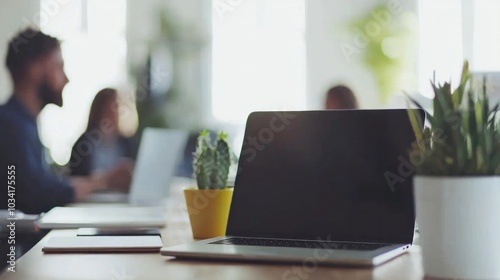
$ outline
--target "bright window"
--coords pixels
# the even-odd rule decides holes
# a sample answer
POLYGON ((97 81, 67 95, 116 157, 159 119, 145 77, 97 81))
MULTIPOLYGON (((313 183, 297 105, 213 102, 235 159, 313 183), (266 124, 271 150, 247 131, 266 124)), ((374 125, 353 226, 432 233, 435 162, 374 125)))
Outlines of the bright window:
POLYGON ((65 164, 69 159, 72 145, 85 129, 87 122, 90 105, 96 93, 101 89, 107 87, 115 87, 123 85, 126 81, 126 1, 120 0, 80 0, 62 1, 42 0, 40 26, 43 31, 62 40, 62 49, 65 62, 65 69, 70 81, 63 91, 64 105, 61 109, 50 104, 43 110, 40 119, 40 130, 42 142, 49 148, 52 159, 59 164, 65 164))
POLYGON ((305 49, 305 5, 304 0, 247 0, 243 1, 213 0, 214 13, 212 22, 213 26, 212 65, 212 109, 213 115, 217 121, 242 124, 250 112, 258 110, 264 110, 305 109, 305 89, 306 78, 305 49))
POLYGON ((475 16, 473 17, 474 25, 474 32, 472 40, 473 44, 473 62, 474 71, 483 72, 500 72, 500 1, 496 0, 474 0, 474 12, 475 16))
POLYGON ((419 88, 424 96, 432 98, 433 94, 430 82, 435 72, 436 81, 440 82, 452 80, 456 82, 458 79, 463 61, 462 30, 461 0, 419 0, 420 59, 419 64, 420 68, 419 75, 420 79, 419 88))
POLYGON ((470 0, 465 1, 457 0, 419 0, 420 44, 420 87, 422 94, 428 97, 433 96, 429 82, 433 76, 434 70, 436 74, 436 81, 440 82, 452 80, 453 86, 457 85, 463 60, 468 59, 470 63, 470 67, 473 72, 500 72, 500 23, 500 18, 498 14, 500 10, 500 0, 470 0))

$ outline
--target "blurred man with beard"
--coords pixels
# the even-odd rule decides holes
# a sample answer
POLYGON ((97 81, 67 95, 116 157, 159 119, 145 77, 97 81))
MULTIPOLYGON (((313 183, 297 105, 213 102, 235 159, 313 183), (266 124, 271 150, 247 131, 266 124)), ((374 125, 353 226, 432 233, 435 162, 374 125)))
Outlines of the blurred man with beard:
POLYGON ((116 170, 106 174, 100 174, 83 177, 68 177, 58 176, 52 173, 45 159, 44 150, 39 138, 36 120, 42 109, 48 104, 63 106, 62 90, 69 81, 64 71, 64 64, 59 40, 34 29, 29 28, 14 36, 9 43, 6 59, 6 65, 13 82, 13 88, 12 95, 5 105, 0 106, 0 175, 2 188, 0 196, 0 208, 5 210, 8 206, 8 200, 12 195, 8 196, 8 184, 15 188, 15 209, 26 213, 35 214, 45 212, 54 207, 83 199, 94 190, 106 189, 116 170), (9 171, 10 176, 3 180, 9 171))

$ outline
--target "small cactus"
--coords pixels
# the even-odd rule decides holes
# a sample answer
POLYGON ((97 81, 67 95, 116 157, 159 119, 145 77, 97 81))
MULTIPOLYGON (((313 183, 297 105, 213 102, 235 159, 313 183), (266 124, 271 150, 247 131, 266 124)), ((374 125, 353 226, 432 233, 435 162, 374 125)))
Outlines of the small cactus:
POLYGON ((204 130, 200 134, 197 141, 197 147, 195 153, 193 154, 194 158, 193 163, 194 174, 196 178, 198 187, 200 189, 223 189, 227 187, 227 183, 230 166, 232 162, 231 153, 227 142, 228 134, 223 132, 219 133, 214 145, 212 145, 209 131, 204 130))

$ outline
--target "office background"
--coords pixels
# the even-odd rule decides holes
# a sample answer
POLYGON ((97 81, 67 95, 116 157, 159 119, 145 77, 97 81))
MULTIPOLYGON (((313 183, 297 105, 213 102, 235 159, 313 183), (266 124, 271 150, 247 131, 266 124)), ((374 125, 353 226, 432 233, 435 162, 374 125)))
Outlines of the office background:
MULTIPOLYGON (((237 151, 241 145, 242 129, 248 113, 255 110, 288 109, 322 109, 327 88, 337 84, 345 84, 354 90, 362 108, 396 108, 407 107, 403 91, 410 93, 425 104, 426 98, 431 97, 429 81, 435 71, 436 80, 457 79, 463 58, 470 59, 473 72, 500 72, 500 19, 494 12, 500 10, 500 2, 485 0, 389 0, 142 0, 21 0, 0 0, 0 52, 4 58, 7 41, 20 29, 29 25, 39 26, 42 31, 62 39, 66 70, 70 80, 64 91, 64 108, 48 105, 39 117, 41 139, 50 152, 51 160, 62 166, 68 161, 72 145, 84 130, 90 105, 95 94, 103 87, 117 87, 121 93, 121 129, 130 136, 145 126, 165 126, 196 131, 202 128, 224 129, 230 132, 237 151)), ((12 92, 7 70, 3 66, 0 70, 0 103, 4 102, 12 92)))

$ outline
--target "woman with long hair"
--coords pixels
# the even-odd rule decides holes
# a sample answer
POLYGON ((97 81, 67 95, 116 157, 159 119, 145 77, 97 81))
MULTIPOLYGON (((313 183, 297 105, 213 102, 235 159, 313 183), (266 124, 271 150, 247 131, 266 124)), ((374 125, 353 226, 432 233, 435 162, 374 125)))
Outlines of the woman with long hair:
MULTIPOLYGON (((108 172, 114 169, 123 171, 128 169, 132 170, 132 160, 135 156, 136 150, 136 146, 130 138, 125 137, 120 133, 119 126, 118 94, 117 90, 110 88, 105 88, 97 93, 92 103, 89 116, 87 127, 85 131, 76 142, 73 147, 69 167, 71 175, 88 175, 98 172, 108 172)), ((129 177, 130 175, 124 177, 129 177)))

